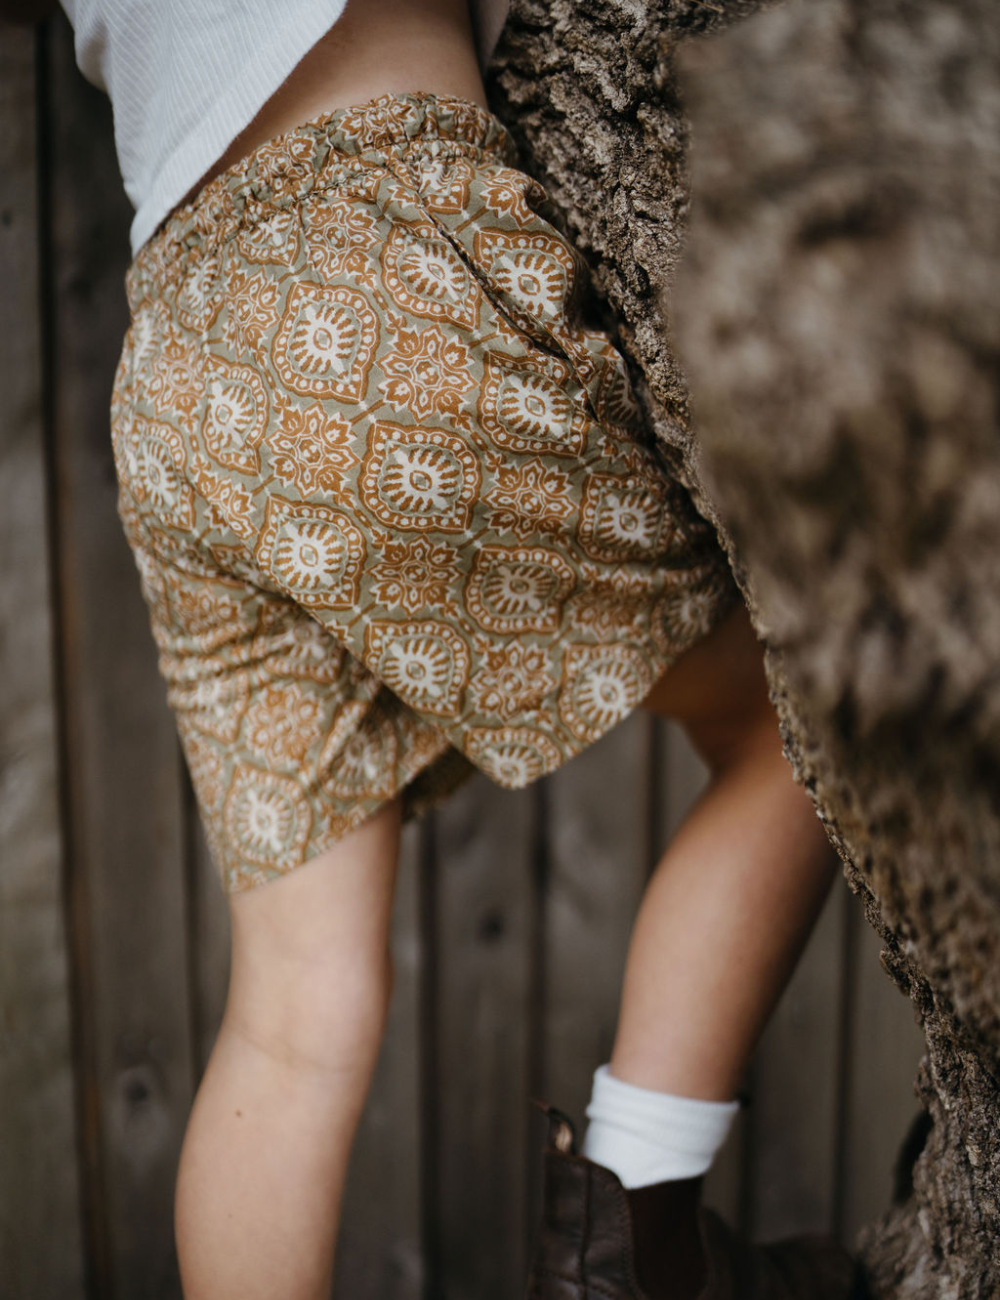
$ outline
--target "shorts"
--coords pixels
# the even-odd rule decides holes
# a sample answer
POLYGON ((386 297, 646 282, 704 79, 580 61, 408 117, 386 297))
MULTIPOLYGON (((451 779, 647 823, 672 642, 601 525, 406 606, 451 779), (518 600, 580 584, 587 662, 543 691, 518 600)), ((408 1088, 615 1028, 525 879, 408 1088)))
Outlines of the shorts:
POLYGON ((137 563, 165 681, 215 864, 226 894, 255 886, 297 867, 401 793, 406 816, 433 804, 477 768, 507 788, 522 787, 558 767, 630 713, 674 659, 707 631, 740 595, 714 532, 650 449, 622 359, 605 334, 582 323, 588 273, 580 255, 550 221, 544 190, 518 168, 514 141, 494 115, 466 100, 420 93, 385 96, 322 116, 260 146, 172 214, 136 255, 125 277, 131 318, 115 377, 111 417, 121 517, 137 563))

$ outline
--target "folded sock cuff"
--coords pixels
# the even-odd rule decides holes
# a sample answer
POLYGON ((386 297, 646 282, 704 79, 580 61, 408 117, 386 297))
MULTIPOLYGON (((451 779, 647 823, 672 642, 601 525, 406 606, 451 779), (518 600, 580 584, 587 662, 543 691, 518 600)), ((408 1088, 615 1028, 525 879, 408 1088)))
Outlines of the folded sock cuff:
POLYGON ((708 1137, 718 1133, 724 1138, 740 1108, 740 1101, 720 1102, 687 1097, 641 1087, 620 1079, 610 1073, 608 1063, 595 1070, 592 1096, 586 1112, 588 1118, 608 1118, 625 1125, 644 1128, 659 1123, 708 1137))
POLYGON ((708 1101, 643 1088, 612 1076, 606 1063, 595 1070, 592 1096, 585 1113, 590 1121, 581 1153, 615 1171, 626 1186, 637 1186, 670 1178, 692 1177, 706 1172, 727 1136, 741 1104, 736 1100, 729 1102, 708 1101))

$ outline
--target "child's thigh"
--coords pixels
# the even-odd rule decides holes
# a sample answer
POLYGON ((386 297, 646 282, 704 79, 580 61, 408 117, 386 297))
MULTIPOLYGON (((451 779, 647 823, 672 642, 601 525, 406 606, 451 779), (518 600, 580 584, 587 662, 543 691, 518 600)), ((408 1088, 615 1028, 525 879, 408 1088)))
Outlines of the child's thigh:
POLYGON ((778 737, 776 715, 770 699, 763 659, 763 647, 754 630, 745 605, 738 600, 707 634, 681 654, 655 684, 643 704, 648 711, 681 723, 697 747, 707 758, 741 744, 762 732, 778 737))
POLYGON ((345 967, 348 975, 356 958, 381 959, 385 951, 397 867, 402 802, 397 798, 382 806, 370 818, 327 849, 299 867, 257 887, 228 895, 232 927, 234 968, 247 960, 253 965, 248 977, 262 964, 293 979, 318 967, 345 967))
POLYGON ((400 800, 396 798, 326 851, 268 884, 229 895, 232 930, 232 958, 226 1017, 229 1026, 257 1044, 268 1055, 299 1065, 304 1059, 317 1066, 341 1067, 345 1059, 367 1059, 378 1047, 392 985, 390 927, 399 848, 400 800))

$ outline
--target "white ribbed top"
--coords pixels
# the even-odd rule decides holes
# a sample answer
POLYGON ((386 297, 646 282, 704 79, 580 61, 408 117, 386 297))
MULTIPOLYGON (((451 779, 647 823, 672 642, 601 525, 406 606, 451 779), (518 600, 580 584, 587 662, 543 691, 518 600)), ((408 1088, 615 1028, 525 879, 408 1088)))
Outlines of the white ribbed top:
MULTIPOLYGON (((116 149, 125 190, 136 211, 129 234, 133 256, 166 215, 225 150, 308 51, 343 14, 345 0, 221 0, 61 0, 74 30, 76 60, 85 78, 108 94, 112 102, 116 149)), ((480 62, 485 66, 497 42, 510 0, 472 0, 480 62)))

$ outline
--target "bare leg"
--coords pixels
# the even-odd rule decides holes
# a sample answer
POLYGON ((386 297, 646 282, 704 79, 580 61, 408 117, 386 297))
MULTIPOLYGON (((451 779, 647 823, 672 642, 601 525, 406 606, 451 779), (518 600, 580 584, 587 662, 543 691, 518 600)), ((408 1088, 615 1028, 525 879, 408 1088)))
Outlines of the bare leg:
POLYGON ((177 1183, 175 1227, 185 1300, 319 1300, 329 1296, 341 1199, 350 1149, 378 1053, 393 976, 388 935, 398 855, 400 808, 395 801, 329 851, 270 884, 231 896, 232 971, 222 1025, 193 1106, 182 1150, 177 1183))
POLYGON ((636 1085, 707 1100, 730 1100, 735 1094, 755 1043, 793 969, 835 876, 838 862, 806 792, 795 781, 782 751, 776 715, 768 697, 761 648, 741 603, 708 637, 681 657, 654 690, 646 705, 680 721, 711 769, 711 781, 679 829, 650 880, 636 920, 626 964, 619 1022, 609 1067, 612 1074, 636 1085))

